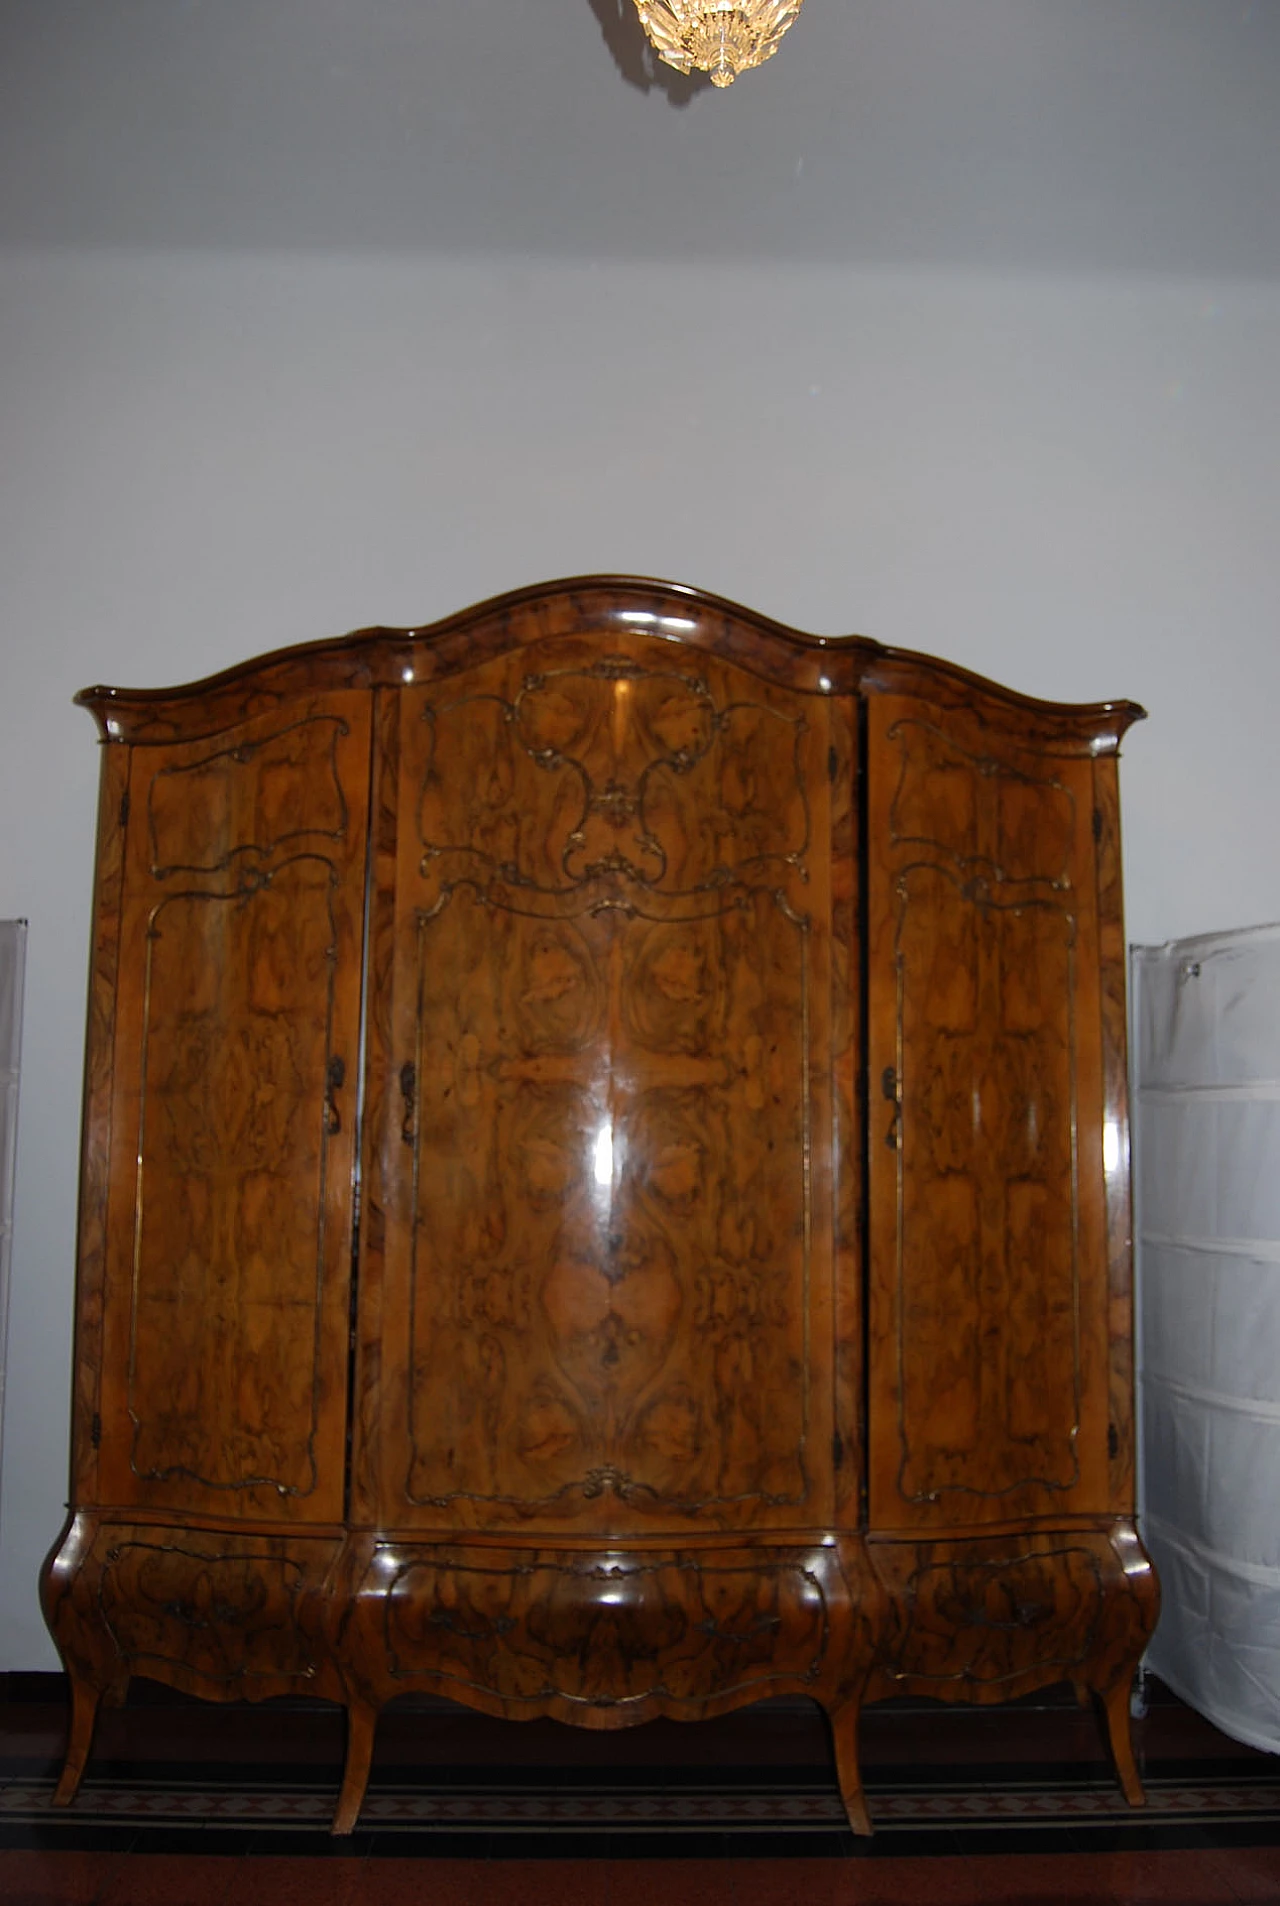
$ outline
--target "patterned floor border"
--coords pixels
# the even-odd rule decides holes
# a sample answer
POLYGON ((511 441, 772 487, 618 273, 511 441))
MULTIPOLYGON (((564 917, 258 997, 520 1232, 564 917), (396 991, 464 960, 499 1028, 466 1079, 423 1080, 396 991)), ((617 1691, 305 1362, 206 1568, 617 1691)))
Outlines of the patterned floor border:
MULTIPOLYGON (((361 1837, 448 1836, 733 1835, 829 1835, 846 1830, 839 1797, 827 1784, 762 1784, 710 1776, 695 1786, 507 1781, 440 1781, 438 1772, 418 1779, 398 1770, 372 1787, 360 1819, 361 1837)), ((1017 1841, 1036 1828, 1127 1829, 1139 1836, 1163 1837, 1169 1828, 1221 1827, 1236 1822, 1256 1830, 1260 1844, 1280 1840, 1280 1765, 1274 1779, 1199 1779, 1147 1777, 1148 1807, 1131 1811, 1112 1782, 1023 1780, 984 1784, 972 1777, 904 1779, 871 1790, 868 1803, 879 1835, 1005 1831, 1017 1841)), ((311 1835, 327 1831, 336 1795, 333 1781, 221 1780, 204 1778, 88 1778, 71 1810, 52 1808, 53 1777, 10 1776, 0 1788, 0 1829, 7 1844, 15 1844, 15 1830, 29 1829, 47 1846, 101 1828, 132 1828, 144 1841, 150 1829, 189 1829, 216 1836, 217 1829, 311 1835)))

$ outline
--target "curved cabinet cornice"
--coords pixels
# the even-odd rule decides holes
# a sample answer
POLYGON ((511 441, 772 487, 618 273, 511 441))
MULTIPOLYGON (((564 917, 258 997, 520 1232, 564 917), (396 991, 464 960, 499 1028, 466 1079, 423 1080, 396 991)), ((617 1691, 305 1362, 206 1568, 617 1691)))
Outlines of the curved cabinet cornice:
POLYGON ((104 740, 143 743, 198 736, 248 700, 263 708, 320 687, 395 688, 406 680, 422 682, 457 673, 483 660, 555 635, 598 639, 648 633, 677 645, 720 653, 761 678, 820 694, 915 693, 950 706, 983 704, 995 719, 1024 723, 1029 741, 1054 742, 1061 752, 1115 752, 1127 727, 1145 714, 1133 701, 1078 705, 1040 701, 931 656, 886 647, 859 635, 824 637, 803 633, 704 591, 640 578, 602 576, 570 579, 511 592, 433 624, 401 629, 374 627, 334 639, 279 650, 189 684, 166 689, 86 688, 75 699, 95 715, 104 740))

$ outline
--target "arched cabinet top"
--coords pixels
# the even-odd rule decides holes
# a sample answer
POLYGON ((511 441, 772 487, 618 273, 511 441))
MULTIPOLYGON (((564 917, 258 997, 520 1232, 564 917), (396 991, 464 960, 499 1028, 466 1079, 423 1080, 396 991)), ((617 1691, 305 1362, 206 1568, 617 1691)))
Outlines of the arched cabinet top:
POLYGON ((151 690, 98 686, 84 689, 75 700, 94 714, 106 742, 145 745, 197 739, 317 690, 387 688, 456 675, 491 657, 553 639, 586 638, 606 648, 611 638, 645 636, 719 655, 760 678, 817 695, 900 695, 938 706, 965 706, 998 729, 1014 722, 1023 742, 1062 754, 1114 754, 1126 729, 1145 712, 1133 701, 1067 705, 1036 699, 930 656, 887 647, 857 635, 826 637, 807 634, 696 588, 642 578, 600 576, 545 583, 508 593, 424 627, 376 627, 271 652, 189 684, 151 690))

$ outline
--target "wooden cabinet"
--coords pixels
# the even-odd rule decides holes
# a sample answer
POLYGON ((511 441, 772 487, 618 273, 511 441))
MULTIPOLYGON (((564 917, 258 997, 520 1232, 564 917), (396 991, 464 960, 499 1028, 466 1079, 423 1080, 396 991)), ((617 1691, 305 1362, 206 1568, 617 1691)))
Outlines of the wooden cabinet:
POLYGON ((1064 1678, 1102 1698, 1124 1791, 1141 1800, 1128 1740, 1127 1686, 1156 1614, 1156 1580, 1133 1532, 1127 1135, 1115 752, 1134 707, 1057 708, 863 640, 822 642, 670 585, 601 578, 521 592, 424 631, 379 630, 270 656, 184 690, 85 692, 105 744, 90 1003, 76 1348, 72 1517, 43 1577, 44 1607, 73 1683, 73 1730, 59 1798, 75 1793, 99 1703, 141 1673, 218 1700, 310 1691, 348 1707, 349 1754, 335 1825, 356 1820, 380 1707, 401 1691, 432 1690, 495 1714, 616 1727, 662 1714, 694 1719, 772 1694, 810 1694, 829 1711, 849 1819, 866 1829, 855 1747, 859 1705, 902 1692, 996 1701, 1064 1678))

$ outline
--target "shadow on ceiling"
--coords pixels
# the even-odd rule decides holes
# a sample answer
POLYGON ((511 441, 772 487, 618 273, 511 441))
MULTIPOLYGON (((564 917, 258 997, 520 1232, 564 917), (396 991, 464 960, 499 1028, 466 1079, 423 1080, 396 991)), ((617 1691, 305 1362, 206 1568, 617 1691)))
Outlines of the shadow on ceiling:
POLYGON ((633 0, 590 0, 591 7, 599 22, 603 37, 621 74, 629 84, 646 93, 655 90, 665 95, 671 106, 685 108, 695 94, 711 87, 710 76, 697 71, 684 76, 661 61, 644 33, 633 0))

